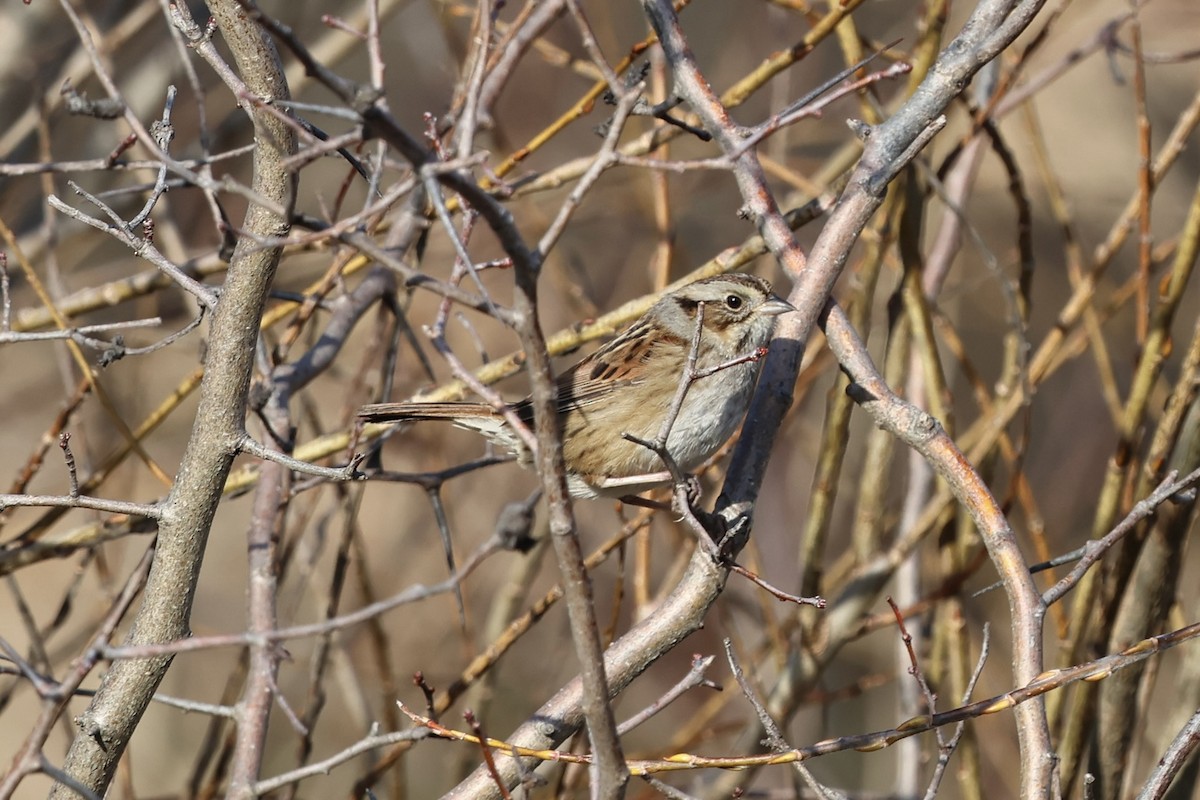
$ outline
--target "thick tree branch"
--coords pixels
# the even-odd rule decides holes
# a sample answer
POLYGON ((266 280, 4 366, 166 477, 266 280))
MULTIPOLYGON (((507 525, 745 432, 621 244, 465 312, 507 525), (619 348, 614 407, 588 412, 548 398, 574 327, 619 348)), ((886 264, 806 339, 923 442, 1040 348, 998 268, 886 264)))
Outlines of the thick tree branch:
MULTIPOLYGON (((174 484, 160 511, 158 547, 142 601, 127 641, 132 645, 169 642, 186 636, 196 584, 207 538, 240 439, 260 320, 279 257, 279 249, 258 247, 250 237, 243 237, 234 252, 219 304, 211 318, 207 365, 192 433, 174 484)), ((100 689, 78 721, 81 731, 69 750, 64 772, 99 794, 105 793, 128 741, 172 660, 168 657, 114 663, 104 675, 100 689)), ((232 0, 215 0, 209 5, 248 85, 258 96, 284 98, 289 94, 274 47, 232 0)), ((256 118, 257 147, 254 153, 254 191, 290 210, 294 200, 296 177, 279 166, 294 148, 293 130, 270 114, 256 118)), ((289 222, 257 205, 250 206, 242 228, 259 238, 272 239, 286 236, 289 222)), ((67 799, 73 791, 60 782, 51 797, 67 799)))

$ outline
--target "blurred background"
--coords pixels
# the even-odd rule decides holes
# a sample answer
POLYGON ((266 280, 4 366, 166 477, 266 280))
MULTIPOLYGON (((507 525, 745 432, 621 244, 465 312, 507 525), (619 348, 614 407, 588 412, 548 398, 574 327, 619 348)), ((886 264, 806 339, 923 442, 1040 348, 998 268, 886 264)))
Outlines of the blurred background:
MULTIPOLYGON (((864 338, 900 393, 931 358, 897 356, 905 265, 939 263, 946 276, 929 304, 945 396, 912 396, 958 435, 997 419, 1016 451, 993 445, 977 464, 1009 514, 1030 563, 1077 548, 1096 533, 1107 473, 1121 471, 1117 520, 1136 502, 1140 466, 1179 379, 1200 307, 1200 292, 1183 289, 1143 412, 1122 445, 1117 422, 1146 349, 1144 332, 1189 234, 1186 220, 1200 176, 1195 48, 1200 9, 1192 0, 1154 0, 1137 5, 1146 89, 1140 93, 1128 2, 1048 3, 1033 28, 980 79, 898 191, 922 215, 904 220, 898 202, 863 235, 837 296, 865 314, 864 338), (1149 157, 1174 156, 1139 207, 1140 122, 1149 129, 1149 157), (1027 381, 1028 400, 1006 419, 991 409, 1027 381), (996 137, 976 134, 970 114, 989 107, 996 137), (963 226, 950 255, 936 248, 950 221, 963 226), (1024 260, 1020 245, 1022 201, 1030 224, 1024 260), (1042 373, 1020 369, 1048 346, 1042 373), (1098 249, 1126 227, 1111 257, 1098 249), (1150 260, 1139 254, 1139 229, 1148 233, 1150 260), (1095 288, 1075 291, 1089 272, 1095 288)), ((67 181, 99 195, 126 219, 140 210, 156 174, 136 144, 111 164, 69 162, 106 159, 130 133, 124 122, 69 114, 63 104, 64 80, 93 100, 106 94, 61 4, 5 4, 0 14, 8 45, 0 54, 0 216, 60 313, 76 326, 161 317, 160 326, 122 332, 127 345, 151 344, 195 318, 195 302, 114 239, 51 210, 48 194, 93 212, 67 181)), ((264 776, 343 750, 370 729, 405 727, 393 701, 424 709, 414 671, 440 691, 558 580, 540 548, 491 556, 463 584, 464 615, 451 594, 404 606, 328 638, 289 640, 278 689, 312 732, 302 737, 278 708, 273 716, 264 776)), ((165 494, 190 432, 196 401, 188 382, 204 359, 204 326, 167 348, 97 370, 105 398, 78 394, 80 367, 60 341, 0 345, 0 454, 8 492, 65 493, 68 477, 54 440, 67 429, 81 478, 105 470, 92 494, 148 502, 165 494), (140 442, 145 456, 113 457, 149 416, 175 402, 140 442)), ((509 463, 454 477, 436 493, 447 519, 441 532, 428 489, 412 484, 321 485, 297 495, 290 509, 279 603, 282 625, 315 621, 447 576, 444 531, 459 564, 491 536, 502 508, 530 496, 537 476, 509 463)), ((832 485, 823 539, 808 528, 829 410, 842 395, 835 363, 816 336, 764 481, 745 564, 782 589, 835 597, 868 551, 888 548, 911 523, 916 478, 904 447, 872 461, 873 425, 854 410, 832 485), (881 490, 868 509, 859 504, 865 487, 881 490)), ((588 194, 545 264, 540 311, 547 334, 566 329, 658 291, 754 235, 727 170, 610 169, 588 194)), ((785 731, 792 746, 895 726, 907 716, 896 694, 907 667, 886 602, 876 597, 865 626, 830 653, 822 613, 783 604, 735 576, 702 631, 654 666, 616 702, 618 720, 653 702, 688 670, 692 653, 717 654, 728 636, 763 695, 782 686, 796 653, 814 653, 822 668, 792 708, 785 731)), ((11 509, 0 514, 0 636, 39 667, 58 675, 85 645, 153 535, 85 510, 48 520, 43 509, 11 509), (63 545, 52 558, 29 556, 28 543, 111 525, 122 534, 98 546, 63 545)), ((505 175, 511 209, 528 241, 537 241, 575 184, 570 165, 595 153, 611 108, 600 103, 531 147, 599 78, 568 15, 561 17, 519 59, 475 142, 492 170, 526 146, 532 151, 505 175)), ((74 2, 105 68, 144 125, 160 117, 167 84, 179 86, 171 154, 184 160, 246 147, 253 133, 233 97, 205 63, 177 41, 163 6, 148 2, 74 2)), ((992 648, 975 697, 1011 689, 1008 610, 1002 592, 971 596, 997 576, 950 505, 914 552, 918 573, 884 592, 934 599, 908 616, 944 709, 956 705, 949 650, 961 646, 971 667, 989 622, 992 648)), ((391 111, 414 135, 446 124, 475 39, 472 3, 382 1, 381 42, 391 111)), ((430 391, 453 377, 422 335, 440 301, 433 293, 400 291, 432 376, 408 344, 400 346, 390 398, 381 397, 388 316, 366 315, 335 364, 293 401, 301 445, 349 430, 358 405, 430 391)), ((897 40, 877 66, 912 54, 937 10, 909 0, 866 0, 806 55, 757 85, 731 113, 740 124, 755 126, 873 50, 897 40)), ((694 0, 680 14, 705 76, 721 94, 813 36, 827 3, 694 0)), ((171 797, 219 794, 231 725, 155 703, 134 738, 110 797, 171 797)), ((845 120, 887 114, 911 90, 905 78, 883 82, 769 138, 759 147, 781 206, 791 210, 830 190, 858 152, 845 120)), ((460 729, 462 708, 473 708, 491 736, 502 737, 577 672, 564 610, 554 605, 441 720, 460 729)), ((655 514, 593 571, 598 615, 609 639, 649 612, 678 577, 693 541, 670 514, 655 514)), ((694 689, 625 739, 627 756, 730 755, 752 713, 720 656, 708 674, 725 692, 694 689)), ((276 278, 278 323, 263 332, 266 351, 292 335, 291 361, 320 337, 326 309, 297 317, 297 296, 334 298, 359 282, 348 248, 296 229, 276 278)), ((303 797, 361 796, 366 774, 378 797, 435 797, 479 760, 475 747, 429 740, 389 763, 370 753, 300 785, 303 797)), ((244 630, 249 481, 222 504, 209 541, 191 625, 196 636, 244 630)), ((1127 771, 1136 787, 1177 727, 1170 712, 1194 708, 1200 647, 1190 643, 1159 658, 1145 683, 1127 771)), ((179 184, 154 209, 155 243, 173 261, 215 287, 223 280, 222 239, 203 194, 179 184)), ((976 719, 941 789, 945 796, 1016 796, 1018 749, 1010 714, 976 719)), ((362 31, 361 4, 263 3, 336 73, 366 82, 369 64, 362 39, 321 21, 329 14, 362 31)), ((921 736, 915 750, 833 754, 810 765, 818 779, 859 796, 891 796, 905 767, 928 778, 934 740, 921 736)), ((388 469, 440 471, 486 454, 486 443, 469 433, 430 423, 393 434, 381 454, 388 469)), ((232 703, 243 679, 244 653, 231 647, 178 656, 160 691, 196 702, 232 703)), ((322 158, 301 169, 297 212, 330 223, 362 210, 368 189, 341 158, 322 158)), ((446 334, 457 355, 472 369, 518 350, 517 336, 480 313, 455 311, 446 334)), ((608 63, 619 63, 649 32, 636 4, 582 4, 608 63)), ((26 681, 0 674, 0 763, 7 763, 27 736, 40 703, 26 681)), ((1078 663, 1108 652, 1102 631, 1082 639, 1070 596, 1047 626, 1048 667, 1078 663)), ((14 332, 56 327, 10 245, 5 245, 14 332)), ((599 547, 643 515, 605 500, 576 503, 585 553, 599 547)), ((1200 566, 1185 534, 1162 631, 1196 619, 1200 566)), ((411 264, 445 279, 455 255, 436 223, 411 264)), ((794 774, 780 766, 738 779, 763 796, 792 797, 794 774)), ((86 697, 72 702, 47 742, 46 757, 60 764, 86 697)), ((653 155, 680 161, 715 156, 716 147, 683 133, 653 155)), ((333 105, 334 99, 285 53, 295 99, 333 105)), ((537 796, 577 796, 583 775, 558 768, 537 796)), ((247 183, 250 155, 244 149, 213 164, 213 175, 247 183)), ((670 783, 701 797, 728 774, 671 775, 670 783)), ((667 79, 655 49, 638 53, 656 102, 667 79)), ((499 303, 511 301, 511 271, 487 269, 480 277, 499 303)), ((744 267, 787 291, 788 279, 768 255, 744 267)), ((501 253, 481 224, 469 248, 480 263, 501 253)), ((620 139, 631 144, 663 122, 636 116, 620 139)), ((521 3, 498 10, 496 37, 524 18, 521 3)), ((236 228, 247 200, 226 190, 220 202, 236 228)), ((948 8, 944 41, 956 34, 972 4, 948 8)), ((407 177, 394 153, 380 180, 385 191, 407 177)), ((303 113, 332 136, 352 128, 333 116, 303 113)), ((724 474, 721 460, 704 477, 708 508, 724 474)), ((1096 605, 1116 604, 1125 584, 1115 575, 1096 605)), ((498 387, 518 399, 528 385, 519 371, 498 387)), ((44 795, 48 779, 29 777, 16 796, 44 795)), ((796 231, 806 249, 821 231, 820 218, 796 231)), ((556 362, 564 368, 593 344, 556 362)), ((637 783, 629 796, 657 796, 637 783)))

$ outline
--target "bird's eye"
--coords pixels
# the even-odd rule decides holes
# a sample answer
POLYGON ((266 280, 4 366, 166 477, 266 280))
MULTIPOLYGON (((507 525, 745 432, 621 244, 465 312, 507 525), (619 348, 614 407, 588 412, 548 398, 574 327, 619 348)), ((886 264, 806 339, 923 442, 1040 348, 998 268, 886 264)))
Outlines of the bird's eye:
POLYGON ((728 308, 732 310, 738 310, 743 304, 743 298, 735 294, 731 294, 727 296, 725 301, 728 308))

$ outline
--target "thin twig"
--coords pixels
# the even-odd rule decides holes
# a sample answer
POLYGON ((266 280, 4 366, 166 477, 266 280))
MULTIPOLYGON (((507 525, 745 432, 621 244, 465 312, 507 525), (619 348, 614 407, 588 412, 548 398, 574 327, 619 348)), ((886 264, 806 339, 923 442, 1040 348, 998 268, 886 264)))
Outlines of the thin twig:
POLYGON ((1158 506, 1178 493, 1195 485, 1200 479, 1200 468, 1180 479, 1176 472, 1169 473, 1154 492, 1136 504, 1125 518, 1101 539, 1090 541, 1084 545, 1084 553, 1074 568, 1056 584, 1043 594, 1043 603, 1048 606, 1058 601, 1076 585, 1090 569, 1108 550, 1136 527, 1139 522, 1154 513, 1158 506))
POLYGON ((705 673, 715 660, 715 656, 707 656, 693 655, 691 666, 687 674, 646 708, 628 718, 618 726, 618 733, 624 735, 650 719, 691 688, 698 686, 706 686, 720 691, 721 687, 705 677, 705 673))

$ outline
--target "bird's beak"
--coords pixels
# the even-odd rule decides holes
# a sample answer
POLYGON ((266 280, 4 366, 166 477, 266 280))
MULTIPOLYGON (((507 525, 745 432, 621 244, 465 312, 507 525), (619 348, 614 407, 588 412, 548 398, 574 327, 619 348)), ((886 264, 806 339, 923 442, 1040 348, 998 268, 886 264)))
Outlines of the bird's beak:
POLYGON ((795 307, 787 301, 773 294, 760 308, 760 312, 772 316, 777 316, 789 312, 798 311, 795 307))

